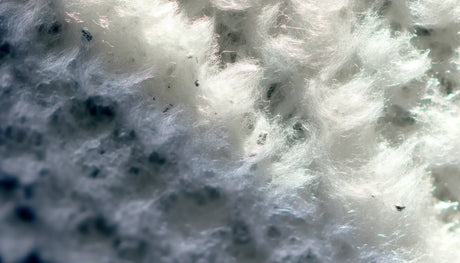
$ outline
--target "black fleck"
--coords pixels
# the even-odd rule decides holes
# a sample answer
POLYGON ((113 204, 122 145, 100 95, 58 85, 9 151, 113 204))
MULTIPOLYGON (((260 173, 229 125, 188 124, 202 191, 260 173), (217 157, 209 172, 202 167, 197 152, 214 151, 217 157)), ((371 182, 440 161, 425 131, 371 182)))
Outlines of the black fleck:
POLYGON ((297 131, 301 131, 303 130, 303 126, 302 123, 298 122, 296 122, 293 127, 293 129, 297 131))
POLYGON ((56 34, 60 33, 62 27, 61 23, 60 23, 56 21, 56 22, 53 23, 48 30, 48 34, 52 35, 56 35, 56 34))
POLYGON ((260 134, 259 134, 257 142, 257 144, 262 145, 264 145, 266 141, 267 137, 267 133, 262 133, 260 134))
POLYGON ((163 113, 165 113, 170 110, 173 106, 174 105, 170 104, 166 107, 165 108, 163 111, 163 113))
POLYGON ((7 42, 0 45, 0 59, 8 55, 9 53, 10 55, 11 49, 10 44, 7 42))
POLYGON ((112 106, 102 105, 98 103, 98 99, 95 97, 89 97, 85 102, 86 108, 88 112, 89 112, 91 116, 99 118, 104 118, 113 119, 113 118, 115 114, 114 108, 112 106))
POLYGON ((403 206, 395 205, 395 207, 397 210, 398 211, 402 211, 407 207, 403 206))
POLYGON ((415 25, 417 26, 414 26, 415 34, 416 32, 417 36, 430 36, 433 31, 432 29, 428 29, 419 25, 415 25))
POLYGON ((41 263, 45 262, 38 253, 39 252, 33 251, 32 251, 24 258, 18 263, 41 263))
POLYGON ((205 186, 204 189, 208 198, 212 200, 215 200, 220 199, 220 194, 221 196, 219 189, 216 188, 211 186, 205 186))
POLYGON ((148 158, 149 162, 155 164, 162 165, 166 163, 166 159, 158 153, 154 151, 154 152, 151 153, 148 158))
POLYGON ((196 87, 200 87, 198 86, 200 85, 198 80, 197 79, 194 83, 196 87))
POLYGON ((239 32, 230 32, 226 35, 227 37, 227 38, 230 42, 230 43, 234 44, 238 42, 240 42, 240 41, 242 37, 241 38, 241 33, 239 32))
POLYGON ((110 236, 114 234, 116 230, 116 227, 108 222, 107 221, 103 216, 96 216, 94 217, 90 217, 85 219, 77 225, 77 230, 82 234, 96 233, 105 236, 110 236))
MULTIPOLYGON (((116 115, 116 103, 109 98, 105 98, 101 96, 91 96, 84 100, 72 99, 71 102, 69 112, 79 124, 83 127, 88 129, 92 128, 96 128, 105 123, 110 123, 115 119, 116 115)), ((66 121, 65 116, 61 113, 57 113, 56 121, 59 123, 59 121, 66 121)))
POLYGON ((270 86, 267 92, 267 96, 266 94, 268 100, 270 100, 271 99, 273 95, 276 90, 277 86, 278 85, 274 84, 270 86))
POLYGON ((36 219, 36 215, 34 210, 30 207, 26 205, 20 205, 16 207, 14 211, 15 216, 20 220, 25 223, 31 223, 35 221, 36 219))
POLYGON ((86 29, 83 29, 81 30, 83 38, 87 41, 90 42, 93 38, 92 34, 86 29))
POLYGON ((92 178, 97 178, 100 173, 100 169, 98 168, 94 168, 92 172, 91 172, 89 176, 92 178))
POLYGON ((115 227, 109 224, 104 217, 100 216, 99 216, 94 219, 94 226, 95 230, 102 234, 107 236, 112 235, 115 231, 115 227))
POLYGON ((445 94, 452 94, 453 90, 453 86, 452 82, 447 79, 443 77, 443 78, 440 79, 441 89, 445 94))
POLYGON ((4 191, 5 192, 12 192, 18 188, 20 184, 18 179, 15 176, 7 174, 1 171, 0 172, 0 190, 4 191))

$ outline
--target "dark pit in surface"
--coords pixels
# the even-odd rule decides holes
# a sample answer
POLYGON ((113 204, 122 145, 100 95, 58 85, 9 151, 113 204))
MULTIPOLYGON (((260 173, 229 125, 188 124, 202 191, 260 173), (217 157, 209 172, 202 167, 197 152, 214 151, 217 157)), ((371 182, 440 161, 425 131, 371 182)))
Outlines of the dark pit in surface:
POLYGON ((24 257, 24 258, 17 262, 18 263, 49 263, 48 261, 44 261, 41 256, 37 251, 31 251, 31 252, 24 257))
POLYGON ((35 212, 33 208, 27 205, 20 205, 16 207, 15 206, 14 213, 15 215, 18 220, 25 223, 31 223, 35 222, 37 217, 35 212))
POLYGON ((6 56, 10 54, 11 50, 11 47, 9 43, 7 42, 6 42, 0 45, 0 59, 2 59, 6 57, 6 56))
POLYGON ((18 189, 20 185, 20 183, 17 177, 4 172, 0 170, 0 192, 3 192, 10 193, 18 189))

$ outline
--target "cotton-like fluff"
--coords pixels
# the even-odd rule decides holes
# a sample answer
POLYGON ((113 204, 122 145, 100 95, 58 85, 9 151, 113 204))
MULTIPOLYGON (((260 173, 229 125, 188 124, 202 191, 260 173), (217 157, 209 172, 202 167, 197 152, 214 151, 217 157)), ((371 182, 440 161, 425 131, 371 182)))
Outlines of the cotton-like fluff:
MULTIPOLYGON (((0 42, 8 41, 12 47, 2 46, 0 53, 3 87, 28 87, 21 96, 14 96, 1 118, 6 123, 19 123, 19 116, 30 114, 37 120, 29 129, 42 130, 46 141, 56 140, 41 157, 30 161, 30 149, 11 139, 27 133, 10 128, 4 137, 9 140, 2 151, 5 169, 25 173, 24 182, 35 176, 34 170, 43 167, 41 185, 60 197, 43 202, 42 222, 53 232, 51 246, 41 246, 49 257, 74 262, 271 262, 454 262, 460 257, 459 243, 460 135, 459 85, 460 81, 460 3, 456 0, 443 1, 289 0, 284 1, 214 0, 171 1, 121 0, 95 1, 40 0, 0 3, 0 23, 7 29, 0 42), (93 181, 80 177, 80 173, 89 173, 93 181), (73 187, 69 194, 56 191, 73 187), (61 197, 60 206, 52 202, 61 197)), ((16 242, 13 238, 23 229, 1 221, 6 233, 0 239, 0 251, 3 255, 16 242)), ((6 258, 13 261, 32 245, 23 243, 6 258)))

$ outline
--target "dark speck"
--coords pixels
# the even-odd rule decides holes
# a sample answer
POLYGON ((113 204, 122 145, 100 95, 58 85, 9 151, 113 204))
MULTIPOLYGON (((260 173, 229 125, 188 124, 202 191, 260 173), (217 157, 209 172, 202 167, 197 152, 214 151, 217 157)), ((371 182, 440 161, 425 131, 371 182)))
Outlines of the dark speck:
POLYGON ((60 23, 56 21, 57 22, 54 22, 48 30, 48 34, 52 35, 56 35, 57 34, 61 31, 61 27, 62 27, 61 23, 60 23))
POLYGON ((415 27, 414 25, 415 32, 417 35, 418 36, 430 36, 433 30, 432 29, 428 29, 424 27, 417 25, 415 27))
POLYGON ((136 134, 134 130, 131 130, 129 133, 129 138, 133 139, 136 138, 136 134))
POLYGON ((107 236, 112 235, 115 231, 115 227, 109 224, 103 217, 100 216, 95 218, 94 223, 95 230, 96 230, 100 233, 107 236))
POLYGON ((44 262, 39 254, 35 251, 31 252, 24 258, 20 261, 18 262, 21 263, 42 263, 44 262))
POLYGON ((0 190, 7 192, 11 192, 15 190, 19 187, 19 180, 14 176, 6 174, 0 171, 0 190))
POLYGON ((3 43, 0 47, 0 59, 6 56, 11 53, 11 48, 9 43, 3 43))
POLYGON ((86 108, 92 117, 104 117, 110 119, 114 118, 115 113, 113 107, 109 106, 103 105, 98 104, 95 97, 89 97, 85 102, 86 108))
POLYGON ((386 9, 392 6, 392 2, 393 1, 387 0, 383 3, 382 8, 385 9, 386 9))
POLYGON ((82 29, 81 32, 82 32, 82 36, 86 41, 90 42, 93 38, 92 34, 86 29, 82 29))
POLYGON ((162 165, 166 163, 166 159, 163 157, 158 153, 154 151, 150 154, 148 159, 149 161, 150 162, 155 164, 162 165))
POLYGON ((443 77, 443 78, 440 79, 441 89, 447 94, 451 94, 453 91, 453 86, 452 82, 447 79, 443 77))
POLYGON ((274 92, 275 92, 276 88, 276 84, 274 84, 270 86, 267 92, 267 98, 269 101, 272 97, 274 92))
MULTIPOLYGON (((117 106, 115 102, 110 99, 104 97, 98 96, 91 96, 84 100, 76 99, 72 99, 70 103, 69 112, 74 118, 81 127, 87 129, 95 129, 111 122, 115 119, 116 115, 116 110, 117 106)), ((61 119, 64 117, 60 117, 61 119)))
POLYGON ((402 211, 407 207, 403 206, 395 205, 395 207, 397 210, 398 211, 402 211))
POLYGON ((98 168, 94 168, 92 172, 90 173, 90 177, 93 178, 97 178, 100 173, 100 169, 98 168))
POLYGON ((197 79, 194 83, 196 87, 200 87, 198 86, 200 85, 197 79))
POLYGON ((170 104, 166 107, 165 108, 163 111, 163 113, 165 113, 170 110, 173 106, 174 105, 170 104))
POLYGON ((294 130, 298 131, 302 131, 303 129, 302 123, 298 122, 296 122, 293 127, 294 130))
POLYGON ((241 39, 241 33, 237 32, 230 32, 226 35, 228 40, 232 43, 236 43, 240 41, 241 39))
POLYGON ((266 141, 267 137, 267 133, 262 133, 260 134, 259 135, 257 140, 257 144, 262 145, 264 145, 266 141))
POLYGON ((16 207, 14 212, 16 217, 23 222, 27 223, 31 223, 35 221, 36 217, 36 215, 34 211, 31 207, 25 205, 21 205, 16 207))
POLYGON ((220 192, 217 188, 210 186, 205 186, 204 189, 209 199, 214 200, 220 199, 220 192))

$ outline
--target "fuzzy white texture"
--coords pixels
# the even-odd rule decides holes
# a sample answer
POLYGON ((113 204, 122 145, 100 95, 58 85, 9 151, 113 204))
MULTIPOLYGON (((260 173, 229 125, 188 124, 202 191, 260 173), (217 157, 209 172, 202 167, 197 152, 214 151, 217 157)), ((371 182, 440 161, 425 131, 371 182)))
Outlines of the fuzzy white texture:
MULTIPOLYGON (((33 28, 51 13, 64 25, 61 39, 42 40, 43 53, 27 55, 38 64, 38 81, 49 83, 68 74, 70 67, 78 73, 80 84, 87 94, 102 94, 115 99, 125 93, 130 99, 119 100, 125 123, 131 123, 143 144, 173 151, 178 161, 173 168, 154 172, 166 174, 161 186, 142 193, 118 190, 131 183, 116 171, 128 150, 116 150, 99 163, 116 176, 108 177, 105 182, 94 185, 69 177, 64 180, 104 204, 122 229, 137 233, 140 224, 155 225, 152 236, 160 237, 171 244, 167 253, 147 252, 140 262, 459 262, 460 256, 460 138, 460 0, 375 0, 265 0, 97 0, 37 0, 33 1, 6 1, 0 4, 2 15, 10 14, 10 41, 14 44, 28 39, 33 28), (184 181, 192 185, 210 183, 224 189, 227 202, 222 204, 228 215, 214 207, 207 210, 189 211, 187 201, 172 212, 164 213, 151 206, 169 192, 179 192, 184 181), (234 242, 215 241, 214 230, 225 228, 227 217, 245 221, 248 226, 229 230, 234 242), (92 34, 92 41, 82 40, 82 28, 92 34), (244 230, 250 233, 249 241, 235 235, 244 230), (278 233, 268 226, 274 224, 280 229, 278 233), (195 251, 199 256, 189 257, 195 251)), ((70 167, 91 163, 85 156, 102 143, 103 135, 77 140, 47 152, 71 151, 66 156, 53 159, 56 167, 67 159, 70 167)), ((65 258, 70 262, 118 262, 108 254, 102 259, 96 250, 83 246, 71 252, 49 252, 50 257, 65 258)), ((31 106, 13 110, 9 116, 33 110, 31 106)), ((4 87, 14 77, 4 73, 2 80, 4 87)), ((1 247, 4 251, 12 241, 4 239, 1 247)))

